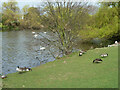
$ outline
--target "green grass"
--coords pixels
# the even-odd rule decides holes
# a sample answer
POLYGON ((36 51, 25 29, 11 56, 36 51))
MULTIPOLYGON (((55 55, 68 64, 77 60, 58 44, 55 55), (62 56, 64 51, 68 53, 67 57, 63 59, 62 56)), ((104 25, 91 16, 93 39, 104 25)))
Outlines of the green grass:
POLYGON ((20 74, 16 73, 8 74, 8 78, 4 79, 3 80, 3 87, 6 88, 47 88, 117 88, 118 86, 118 47, 111 47, 109 48, 103 48, 98 49, 90 50, 85 54, 82 57, 78 56, 78 53, 74 53, 72 54, 55 61, 47 63, 43 65, 33 68, 33 71, 20 74), (98 64, 93 64, 92 61, 96 58, 98 58, 101 53, 108 53, 109 55, 108 57, 104 58, 103 57, 103 62, 98 64))

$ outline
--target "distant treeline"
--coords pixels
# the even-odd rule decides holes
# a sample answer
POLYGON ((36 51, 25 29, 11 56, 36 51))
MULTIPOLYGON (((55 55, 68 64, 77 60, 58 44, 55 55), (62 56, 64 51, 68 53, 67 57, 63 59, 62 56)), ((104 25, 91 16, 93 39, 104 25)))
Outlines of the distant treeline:
POLYGON ((120 35, 118 27, 120 20, 118 17, 118 12, 120 12, 119 3, 115 2, 107 2, 97 3, 99 4, 99 8, 96 6, 90 5, 89 3, 75 2, 43 2, 41 6, 35 7, 29 7, 29 5, 25 5, 22 9, 22 14, 20 10, 20 8, 16 5, 19 3, 15 2, 17 1, 11 0, 8 2, 4 2, 2 5, 2 12, 0 13, 2 18, 2 19, 0 22, 0 26, 4 27, 3 28, 3 30, 10 30, 29 29, 39 29, 44 28, 48 30, 50 30, 54 32, 60 32, 58 33, 62 36, 61 39, 61 40, 66 38, 63 37, 68 34, 71 34, 79 37, 85 40, 91 39, 94 38, 99 38, 116 39, 120 39, 120 35))

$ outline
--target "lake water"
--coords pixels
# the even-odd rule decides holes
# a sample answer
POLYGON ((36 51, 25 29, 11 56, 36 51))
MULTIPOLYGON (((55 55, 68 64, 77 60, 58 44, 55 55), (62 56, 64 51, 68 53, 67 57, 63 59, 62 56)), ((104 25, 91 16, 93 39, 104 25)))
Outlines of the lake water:
MULTIPOLYGON (((27 30, 25 31, 13 31, 5 32, 0 32, 1 33, 2 33, 2 73, 5 74, 16 72, 16 67, 18 66, 23 67, 27 66, 25 67, 34 67, 38 66, 47 62, 54 61, 55 59, 50 53, 48 49, 52 48, 52 50, 57 52, 57 48, 54 47, 54 48, 41 42, 41 40, 43 40, 46 42, 48 41, 45 41, 47 39, 45 39, 41 36, 39 35, 36 39, 32 33, 32 31, 27 30), (40 50, 40 46, 43 47, 45 47, 45 50, 40 50)), ((52 40, 55 37, 51 37, 53 36, 52 33, 48 32, 46 33, 38 31, 34 31, 38 33, 39 33, 44 36, 47 37, 52 40)))

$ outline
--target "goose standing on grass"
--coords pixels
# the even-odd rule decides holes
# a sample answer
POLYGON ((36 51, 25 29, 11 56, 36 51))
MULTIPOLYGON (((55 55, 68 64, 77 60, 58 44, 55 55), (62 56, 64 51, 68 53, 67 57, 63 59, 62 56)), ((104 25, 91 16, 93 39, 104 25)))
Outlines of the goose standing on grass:
POLYGON ((98 59, 93 60, 93 63, 99 63, 103 61, 103 60, 96 58, 98 59))
POLYGON ((5 75, 1 75, 0 73, 0 77, 3 79, 7 78, 7 76, 5 75))
POLYGON ((24 68, 17 66, 16 71, 21 72, 28 71, 32 71, 32 69, 30 68, 24 67, 24 68))
POLYGON ((108 56, 108 54, 106 53, 104 54, 99 55, 103 58, 108 56))

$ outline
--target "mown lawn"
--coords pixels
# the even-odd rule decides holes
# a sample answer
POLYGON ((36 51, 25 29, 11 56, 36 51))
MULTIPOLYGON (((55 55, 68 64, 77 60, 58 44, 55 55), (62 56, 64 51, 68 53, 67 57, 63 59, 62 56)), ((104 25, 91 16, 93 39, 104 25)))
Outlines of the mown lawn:
POLYGON ((68 56, 67 56, 55 61, 47 63, 43 65, 33 68, 33 71, 20 74, 16 73, 8 74, 8 78, 4 79, 3 80, 3 87, 6 88, 117 88, 118 86, 118 47, 110 47, 108 48, 102 48, 98 49, 90 50, 85 54, 82 56, 78 56, 78 53, 74 53, 68 56), (99 58, 99 55, 102 53, 108 53, 109 55, 108 57, 104 58, 103 57, 103 62, 98 64, 93 64, 92 62, 95 58, 99 58))

